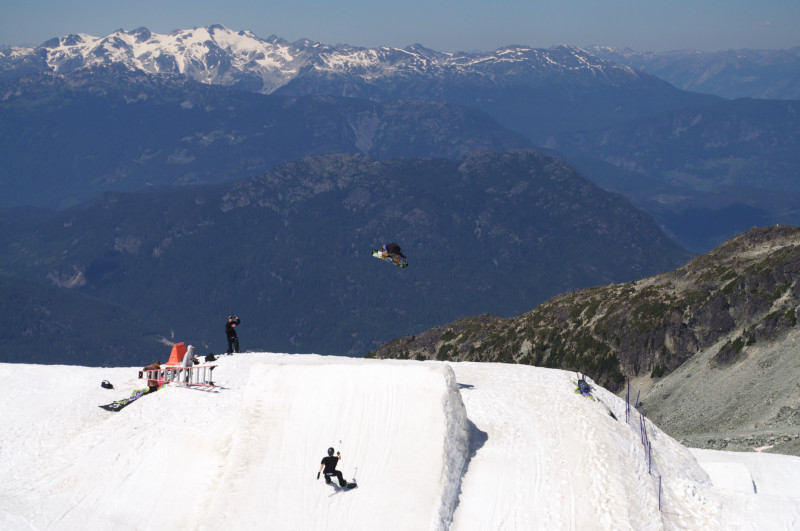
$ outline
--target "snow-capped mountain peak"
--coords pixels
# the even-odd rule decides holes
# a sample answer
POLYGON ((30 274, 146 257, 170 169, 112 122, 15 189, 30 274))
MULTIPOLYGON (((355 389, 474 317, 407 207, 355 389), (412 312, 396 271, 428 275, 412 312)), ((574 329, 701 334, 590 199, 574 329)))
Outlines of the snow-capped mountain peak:
POLYGON ((169 34, 154 33, 143 27, 130 31, 118 30, 104 37, 96 37, 84 34, 73 35, 49 40, 41 48, 45 49, 47 66, 55 73, 67 73, 80 68, 93 68, 109 64, 121 64, 128 68, 155 74, 180 74, 205 83, 234 85, 248 78, 257 77, 264 83, 260 91, 270 92, 290 79, 304 63, 304 56, 292 45, 276 38, 262 39, 247 31, 236 32, 219 25, 176 31, 169 34))

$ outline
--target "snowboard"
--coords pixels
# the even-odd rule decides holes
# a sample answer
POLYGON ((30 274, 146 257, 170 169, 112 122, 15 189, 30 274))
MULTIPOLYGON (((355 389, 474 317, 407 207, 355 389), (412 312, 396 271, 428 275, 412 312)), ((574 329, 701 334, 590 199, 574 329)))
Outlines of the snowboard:
POLYGON ((379 259, 392 263, 397 266, 403 268, 409 267, 407 261, 403 258, 397 255, 389 254, 391 255, 384 255, 383 252, 375 249, 372 249, 372 256, 379 259))
MULTIPOLYGON (((128 398, 116 401, 109 404, 104 405, 100 405, 99 407, 108 411, 118 411, 136 400, 142 396, 151 392, 149 387, 146 388, 134 390, 133 394, 128 398)), ((163 386, 163 383, 159 388, 163 386)))

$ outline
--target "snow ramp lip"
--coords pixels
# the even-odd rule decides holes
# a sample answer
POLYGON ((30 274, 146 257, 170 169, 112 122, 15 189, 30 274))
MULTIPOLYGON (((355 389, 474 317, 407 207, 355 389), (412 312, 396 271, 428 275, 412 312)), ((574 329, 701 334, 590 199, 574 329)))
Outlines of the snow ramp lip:
POLYGON ((254 528, 267 521, 273 529, 447 529, 452 520, 468 450, 467 416, 454 373, 450 365, 379 361, 364 363, 335 362, 327 359, 318 363, 261 362, 252 367, 244 394, 240 419, 232 436, 230 452, 204 522, 211 525, 216 519, 227 528, 254 528), (355 476, 360 488, 344 492, 330 488, 320 480, 314 481, 322 457, 331 445, 343 454, 338 467, 349 481, 355 476), (271 493, 256 511, 236 512, 236 501, 261 491, 271 493))

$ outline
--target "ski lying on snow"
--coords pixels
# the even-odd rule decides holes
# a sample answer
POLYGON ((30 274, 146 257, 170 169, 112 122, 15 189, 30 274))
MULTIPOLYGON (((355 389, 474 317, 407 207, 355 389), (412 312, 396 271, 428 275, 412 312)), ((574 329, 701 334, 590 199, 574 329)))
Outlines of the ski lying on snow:
POLYGON ((108 411, 118 411, 146 394, 152 392, 149 387, 141 389, 134 390, 133 394, 128 398, 116 401, 109 404, 97 406, 108 411))

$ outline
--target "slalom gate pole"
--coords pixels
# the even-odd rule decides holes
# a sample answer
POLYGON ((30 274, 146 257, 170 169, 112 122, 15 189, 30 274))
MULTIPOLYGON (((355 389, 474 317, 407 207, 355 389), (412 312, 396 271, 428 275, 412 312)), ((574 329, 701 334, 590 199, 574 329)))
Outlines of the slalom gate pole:
POLYGON ((630 393, 630 380, 626 378, 627 382, 626 401, 626 424, 629 420, 630 412, 630 399, 629 401, 630 393))
POLYGON ((646 445, 647 441, 646 426, 646 422, 645 415, 640 415, 641 430, 641 434, 642 440, 643 445, 646 445))
POLYGON ((661 511, 661 505, 662 485, 662 478, 663 477, 659 476, 659 492, 658 497, 659 507, 659 511, 661 511))

